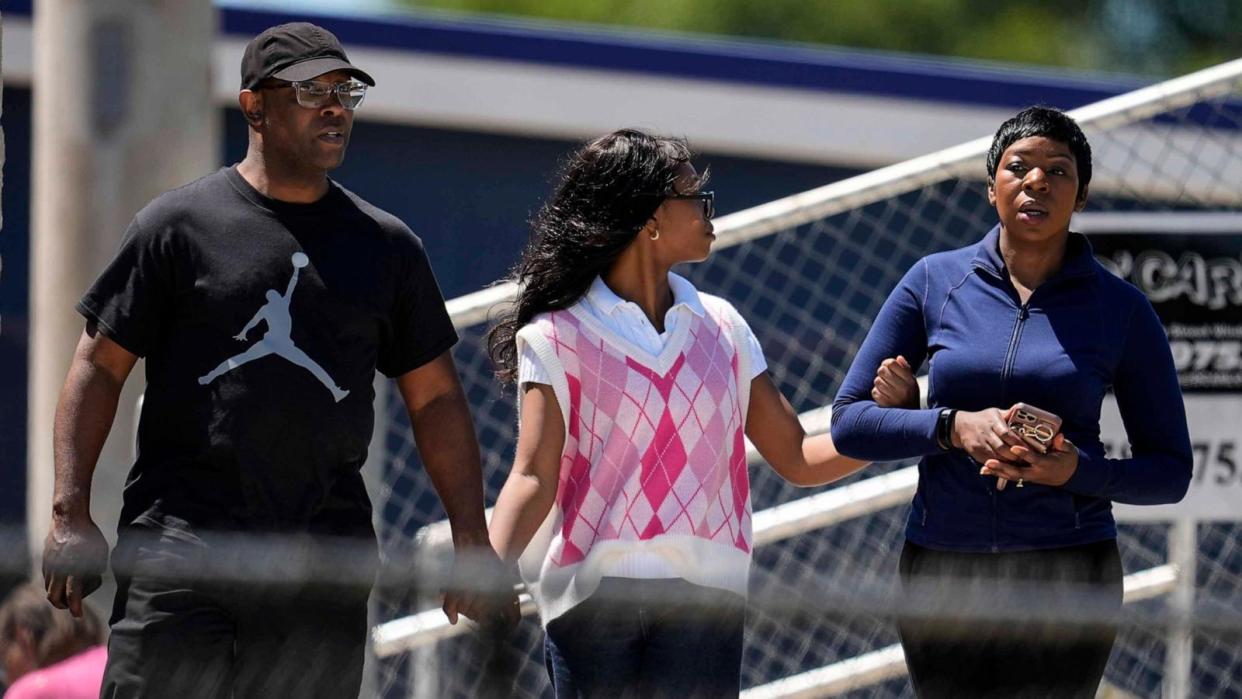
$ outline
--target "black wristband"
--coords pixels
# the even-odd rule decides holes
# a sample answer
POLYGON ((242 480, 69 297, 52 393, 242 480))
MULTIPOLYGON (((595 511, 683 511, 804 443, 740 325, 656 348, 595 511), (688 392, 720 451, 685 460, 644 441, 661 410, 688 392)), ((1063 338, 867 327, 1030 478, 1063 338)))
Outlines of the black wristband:
POLYGON ((952 436, 956 413, 955 409, 946 408, 941 410, 936 423, 936 440, 940 448, 946 451, 953 449, 952 436))

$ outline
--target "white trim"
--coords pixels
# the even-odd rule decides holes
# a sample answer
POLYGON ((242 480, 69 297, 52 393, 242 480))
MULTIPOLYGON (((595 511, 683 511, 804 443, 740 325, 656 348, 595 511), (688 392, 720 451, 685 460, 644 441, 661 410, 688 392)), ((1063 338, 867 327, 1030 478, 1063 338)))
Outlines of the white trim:
MULTIPOLYGON (((565 428, 565 444, 568 449, 568 435, 570 415, 570 394, 565 370, 549 340, 532 322, 519 330, 515 337, 515 343, 526 343, 542 361, 544 373, 548 376, 557 399, 565 428)), ((522 348, 518 345, 519 355, 522 348)), ((554 322, 549 318, 547 322, 554 322)))
POLYGON ((543 625, 558 617, 590 597, 598 588, 601 578, 610 576, 634 579, 658 579, 679 578, 693 584, 728 591, 743 597, 747 596, 751 555, 729 544, 688 535, 666 535, 647 540, 617 540, 596 542, 583 562, 563 568, 550 568, 545 564, 541 573, 536 597, 543 625), (642 561, 657 559, 668 569, 647 575, 642 573, 642 561), (562 593, 551 597, 543 592, 551 580, 562 593))
POLYGON ((654 355, 608 328, 588 311, 578 302, 566 309, 583 324, 589 326, 590 330, 604 341, 615 345, 625 354, 640 360, 649 368, 657 370, 661 374, 667 374, 678 357, 685 349, 694 319, 689 317, 682 319, 687 322, 679 322, 672 335, 666 341, 659 354, 654 355))
MULTIPOLYGON (((749 413, 750 388, 755 377, 752 370, 753 361, 749 339, 750 331, 748 327, 742 324, 740 314, 732 306, 722 299, 713 297, 721 307, 721 314, 727 313, 732 316, 726 321, 722 318, 716 322, 727 322, 727 327, 734 351, 738 359, 738 369, 736 377, 741 424, 744 433, 749 413)), ((748 457, 753 445, 747 437, 744 442, 748 457)))

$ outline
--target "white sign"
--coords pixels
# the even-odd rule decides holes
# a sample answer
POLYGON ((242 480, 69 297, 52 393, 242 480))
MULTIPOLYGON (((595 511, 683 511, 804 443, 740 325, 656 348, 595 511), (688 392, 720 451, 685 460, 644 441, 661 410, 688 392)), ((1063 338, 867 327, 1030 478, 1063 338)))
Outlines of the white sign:
MULTIPOLYGON (((1114 514, 1119 521, 1134 522, 1151 522, 1187 519, 1202 521, 1242 521, 1242 398, 1236 394, 1203 394, 1187 393, 1184 398, 1194 457, 1194 470, 1187 496, 1178 504, 1157 506, 1137 506, 1114 503, 1114 514)), ((1115 401, 1110 395, 1104 402, 1101 412, 1101 439, 1110 458, 1129 456, 1129 443, 1115 401)))

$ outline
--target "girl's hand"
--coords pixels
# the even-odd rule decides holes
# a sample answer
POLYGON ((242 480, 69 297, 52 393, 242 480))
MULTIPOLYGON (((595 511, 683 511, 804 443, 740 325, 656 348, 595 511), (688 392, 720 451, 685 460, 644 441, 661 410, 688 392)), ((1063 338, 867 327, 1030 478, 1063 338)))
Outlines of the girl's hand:
POLYGON ((881 363, 874 380, 871 395, 879 407, 917 409, 920 403, 920 391, 911 366, 903 356, 899 355, 895 358, 886 359, 881 363))

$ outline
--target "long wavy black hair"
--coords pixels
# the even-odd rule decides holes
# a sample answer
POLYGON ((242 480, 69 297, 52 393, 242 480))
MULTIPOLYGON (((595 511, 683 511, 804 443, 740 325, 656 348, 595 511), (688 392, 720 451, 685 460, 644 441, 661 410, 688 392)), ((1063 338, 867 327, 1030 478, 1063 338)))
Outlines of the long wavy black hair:
POLYGON ((496 375, 504 384, 517 380, 516 333, 539 313, 566 308, 585 295, 595 277, 603 273, 634 240, 667 195, 672 193, 679 166, 690 161, 692 153, 683 139, 656 136, 634 129, 622 129, 587 143, 565 161, 554 192, 531 222, 532 236, 508 279, 520 286, 516 300, 496 321, 487 336, 489 354, 496 366, 496 375))

